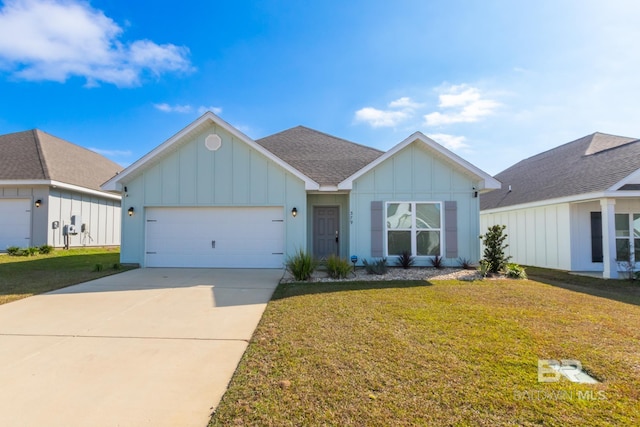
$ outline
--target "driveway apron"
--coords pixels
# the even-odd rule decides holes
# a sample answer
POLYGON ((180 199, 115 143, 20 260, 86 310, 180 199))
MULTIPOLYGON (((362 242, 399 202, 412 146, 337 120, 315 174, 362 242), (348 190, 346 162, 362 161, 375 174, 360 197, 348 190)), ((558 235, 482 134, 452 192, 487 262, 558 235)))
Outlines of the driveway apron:
POLYGON ((0 306, 0 426, 206 426, 211 413, 220 401, 283 272, 278 270, 176 269, 156 268, 133 270, 0 306))

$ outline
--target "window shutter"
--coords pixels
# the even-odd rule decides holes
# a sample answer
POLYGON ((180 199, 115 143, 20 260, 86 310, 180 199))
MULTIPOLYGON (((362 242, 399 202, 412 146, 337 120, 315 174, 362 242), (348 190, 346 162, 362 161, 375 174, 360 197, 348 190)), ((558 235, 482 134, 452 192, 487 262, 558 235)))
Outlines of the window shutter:
POLYGON ((371 201, 371 257, 384 257, 383 244, 383 201, 371 201))
POLYGON ((591 212, 591 240, 592 262, 603 262, 603 247, 602 224, 602 212, 591 212))
POLYGON ((445 215, 444 214, 445 231, 445 247, 446 251, 445 256, 447 258, 458 258, 458 240, 457 217, 457 201, 444 201, 445 215))

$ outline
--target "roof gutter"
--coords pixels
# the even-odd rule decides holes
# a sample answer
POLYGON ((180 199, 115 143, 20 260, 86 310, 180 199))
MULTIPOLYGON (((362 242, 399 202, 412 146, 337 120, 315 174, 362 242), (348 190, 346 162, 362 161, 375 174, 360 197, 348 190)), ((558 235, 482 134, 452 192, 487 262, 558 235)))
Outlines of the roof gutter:
POLYGON ((491 214, 504 212, 523 209, 527 209, 546 206, 549 205, 571 203, 583 203, 607 198, 611 199, 634 198, 640 197, 640 191, 602 191, 598 192, 588 193, 583 194, 563 197, 532 202, 512 205, 496 208, 481 210, 481 214, 491 214))
POLYGON ((0 180, 0 186, 49 186, 53 188, 68 190, 115 200, 121 200, 121 196, 118 194, 89 189, 84 187, 74 185, 52 180, 0 180))

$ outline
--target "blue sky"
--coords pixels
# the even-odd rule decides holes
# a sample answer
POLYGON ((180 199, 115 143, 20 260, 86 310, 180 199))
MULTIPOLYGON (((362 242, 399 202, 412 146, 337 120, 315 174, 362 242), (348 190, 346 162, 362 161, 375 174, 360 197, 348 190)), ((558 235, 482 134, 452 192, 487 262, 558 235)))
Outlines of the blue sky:
POLYGON ((12 0, 0 2, 0 134, 37 128, 82 146, 93 149, 126 166, 179 131, 209 109, 254 139, 301 125, 386 151, 418 129, 492 175, 524 158, 597 131, 640 138, 638 112, 640 56, 640 2, 630 1, 503 0, 431 1, 325 0, 311 1, 162 1, 148 2, 113 0, 12 0))

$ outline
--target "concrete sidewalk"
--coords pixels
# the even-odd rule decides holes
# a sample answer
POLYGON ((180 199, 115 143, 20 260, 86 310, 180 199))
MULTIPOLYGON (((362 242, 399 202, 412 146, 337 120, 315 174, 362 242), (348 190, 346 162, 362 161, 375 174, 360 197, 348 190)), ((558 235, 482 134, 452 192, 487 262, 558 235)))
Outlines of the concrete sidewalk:
POLYGON ((162 269, 138 269, 40 295, 0 306, 0 426, 206 426, 212 410, 217 406, 282 274, 280 270, 162 269))

